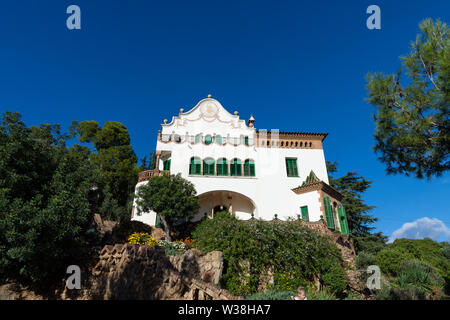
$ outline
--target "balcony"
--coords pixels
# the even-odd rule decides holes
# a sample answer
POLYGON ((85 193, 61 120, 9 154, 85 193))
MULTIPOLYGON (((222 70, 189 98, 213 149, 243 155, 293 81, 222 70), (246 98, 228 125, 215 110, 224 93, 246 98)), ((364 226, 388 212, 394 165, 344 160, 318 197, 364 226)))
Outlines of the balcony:
POLYGON ((156 176, 160 176, 164 174, 170 174, 170 171, 168 170, 162 170, 155 169, 151 170, 148 170, 140 172, 139 173, 138 179, 138 183, 144 181, 145 181, 152 177, 156 176))

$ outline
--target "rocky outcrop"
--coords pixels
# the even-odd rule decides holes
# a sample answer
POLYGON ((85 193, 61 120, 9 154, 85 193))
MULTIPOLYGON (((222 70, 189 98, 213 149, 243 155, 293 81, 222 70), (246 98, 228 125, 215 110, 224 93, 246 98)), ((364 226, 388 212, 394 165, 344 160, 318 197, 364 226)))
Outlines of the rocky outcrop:
POLYGON ((65 289, 62 296, 63 299, 176 299, 219 299, 224 300, 239 299, 228 292, 213 285, 218 276, 222 273, 223 263, 221 253, 215 253, 203 254, 197 250, 190 250, 181 256, 166 256, 163 248, 157 246, 153 247, 149 246, 125 244, 117 244, 113 246, 106 245, 100 252, 98 262, 92 270, 90 275, 83 281, 82 290, 71 290, 65 289))
POLYGON ((196 249, 190 249, 182 255, 169 256, 169 259, 173 266, 181 273, 190 277, 199 279, 208 283, 218 284, 223 271, 223 254, 219 251, 215 251, 204 253, 196 249))
POLYGON ((18 284, 12 283, 11 283, 0 286, 0 300, 41 300, 46 299, 40 295, 39 295, 25 287, 22 286, 18 284))

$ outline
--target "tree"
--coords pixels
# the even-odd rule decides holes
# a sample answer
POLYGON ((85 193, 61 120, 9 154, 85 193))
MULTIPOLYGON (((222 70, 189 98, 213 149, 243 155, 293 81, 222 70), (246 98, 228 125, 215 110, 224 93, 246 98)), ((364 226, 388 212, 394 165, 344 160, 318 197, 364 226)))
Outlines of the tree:
POLYGON ((141 159, 141 166, 139 167, 140 171, 152 170, 156 168, 156 152, 151 152, 150 151, 149 156, 147 161, 147 155, 146 155, 141 159))
POLYGON ((373 149, 379 154, 379 158, 386 166, 387 174, 404 174, 408 176, 412 174, 418 178, 440 176, 450 168, 449 154, 450 140, 449 130, 450 126, 449 114, 450 110, 450 29, 438 19, 435 23, 431 19, 427 19, 419 25, 421 33, 411 45, 411 51, 408 56, 401 57, 403 68, 407 70, 408 79, 403 79, 401 69, 395 74, 386 75, 382 73, 368 74, 367 78, 368 102, 377 108, 374 117, 376 126, 375 135, 376 144, 373 149))
POLYGON ((142 211, 147 212, 152 211, 156 212, 161 219, 166 235, 167 240, 171 242, 170 229, 170 221, 174 218, 190 218, 198 211, 199 206, 194 185, 186 179, 182 178, 180 174, 175 175, 163 175, 150 178, 147 183, 138 188, 137 197, 138 212, 142 211))
POLYGON ((95 182, 96 173, 87 156, 77 148, 66 148, 64 135, 59 134, 59 125, 45 125, 29 128, 21 121, 18 113, 6 112, 0 124, 0 275, 28 284, 43 284, 48 287, 63 276, 68 265, 76 264, 85 253, 86 233, 92 220, 90 209, 89 194, 95 182))
POLYGON ((137 182, 139 168, 137 166, 137 158, 130 143, 130 138, 128 130, 122 123, 111 121, 106 122, 102 129, 96 121, 84 121, 79 123, 75 123, 76 131, 79 135, 79 142, 91 142, 95 148, 95 152, 90 153, 90 158, 93 164, 102 172, 103 178, 103 184, 99 186, 100 200, 101 207, 99 210, 103 217, 116 220, 128 219, 135 186, 137 182))
POLYGON ((331 162, 327 161, 327 168, 329 175, 329 179, 330 185, 338 190, 344 196, 341 202, 345 209, 347 216, 349 229, 351 234, 356 237, 362 237, 370 235, 374 228, 369 226, 371 224, 377 221, 378 219, 368 214, 375 206, 368 206, 362 198, 362 194, 371 186, 372 182, 367 180, 363 177, 354 172, 349 172, 339 178, 334 178, 329 174, 337 172, 337 162, 331 162))

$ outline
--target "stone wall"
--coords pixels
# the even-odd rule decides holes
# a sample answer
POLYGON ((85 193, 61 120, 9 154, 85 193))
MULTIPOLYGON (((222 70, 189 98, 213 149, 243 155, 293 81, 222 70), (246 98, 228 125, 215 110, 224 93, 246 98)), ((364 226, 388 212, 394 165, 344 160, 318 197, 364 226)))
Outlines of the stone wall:
POLYGON ((83 282, 81 290, 65 290, 62 295, 62 299, 108 299, 219 299, 224 300, 239 299, 228 292, 213 285, 221 276, 223 265, 223 260, 221 252, 214 252, 203 254, 197 250, 190 250, 179 256, 166 256, 163 248, 157 246, 153 247, 140 245, 122 244, 117 244, 113 246, 106 245, 100 252, 98 262, 92 270, 90 275, 83 282))

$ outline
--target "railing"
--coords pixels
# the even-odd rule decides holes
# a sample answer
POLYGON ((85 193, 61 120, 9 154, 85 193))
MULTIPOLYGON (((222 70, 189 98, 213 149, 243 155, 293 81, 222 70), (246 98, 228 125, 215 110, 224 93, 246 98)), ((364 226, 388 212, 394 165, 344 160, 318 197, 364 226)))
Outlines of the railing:
MULTIPOLYGON (((193 144, 198 143, 205 143, 204 139, 206 135, 189 135, 167 134, 161 134, 161 132, 158 136, 158 140, 166 143, 170 142, 183 143, 189 143, 193 144)), ((215 137, 214 136, 210 144, 217 143, 220 145, 230 144, 235 146, 242 145, 253 146, 253 138, 249 136, 247 144, 245 141, 245 136, 237 137, 229 137, 221 136, 221 140, 220 143, 216 142, 215 137)))
POLYGON ((151 170, 148 170, 140 172, 139 171, 138 182, 140 182, 145 181, 154 176, 160 176, 164 174, 170 174, 170 171, 168 170, 162 170, 155 169, 151 170))

